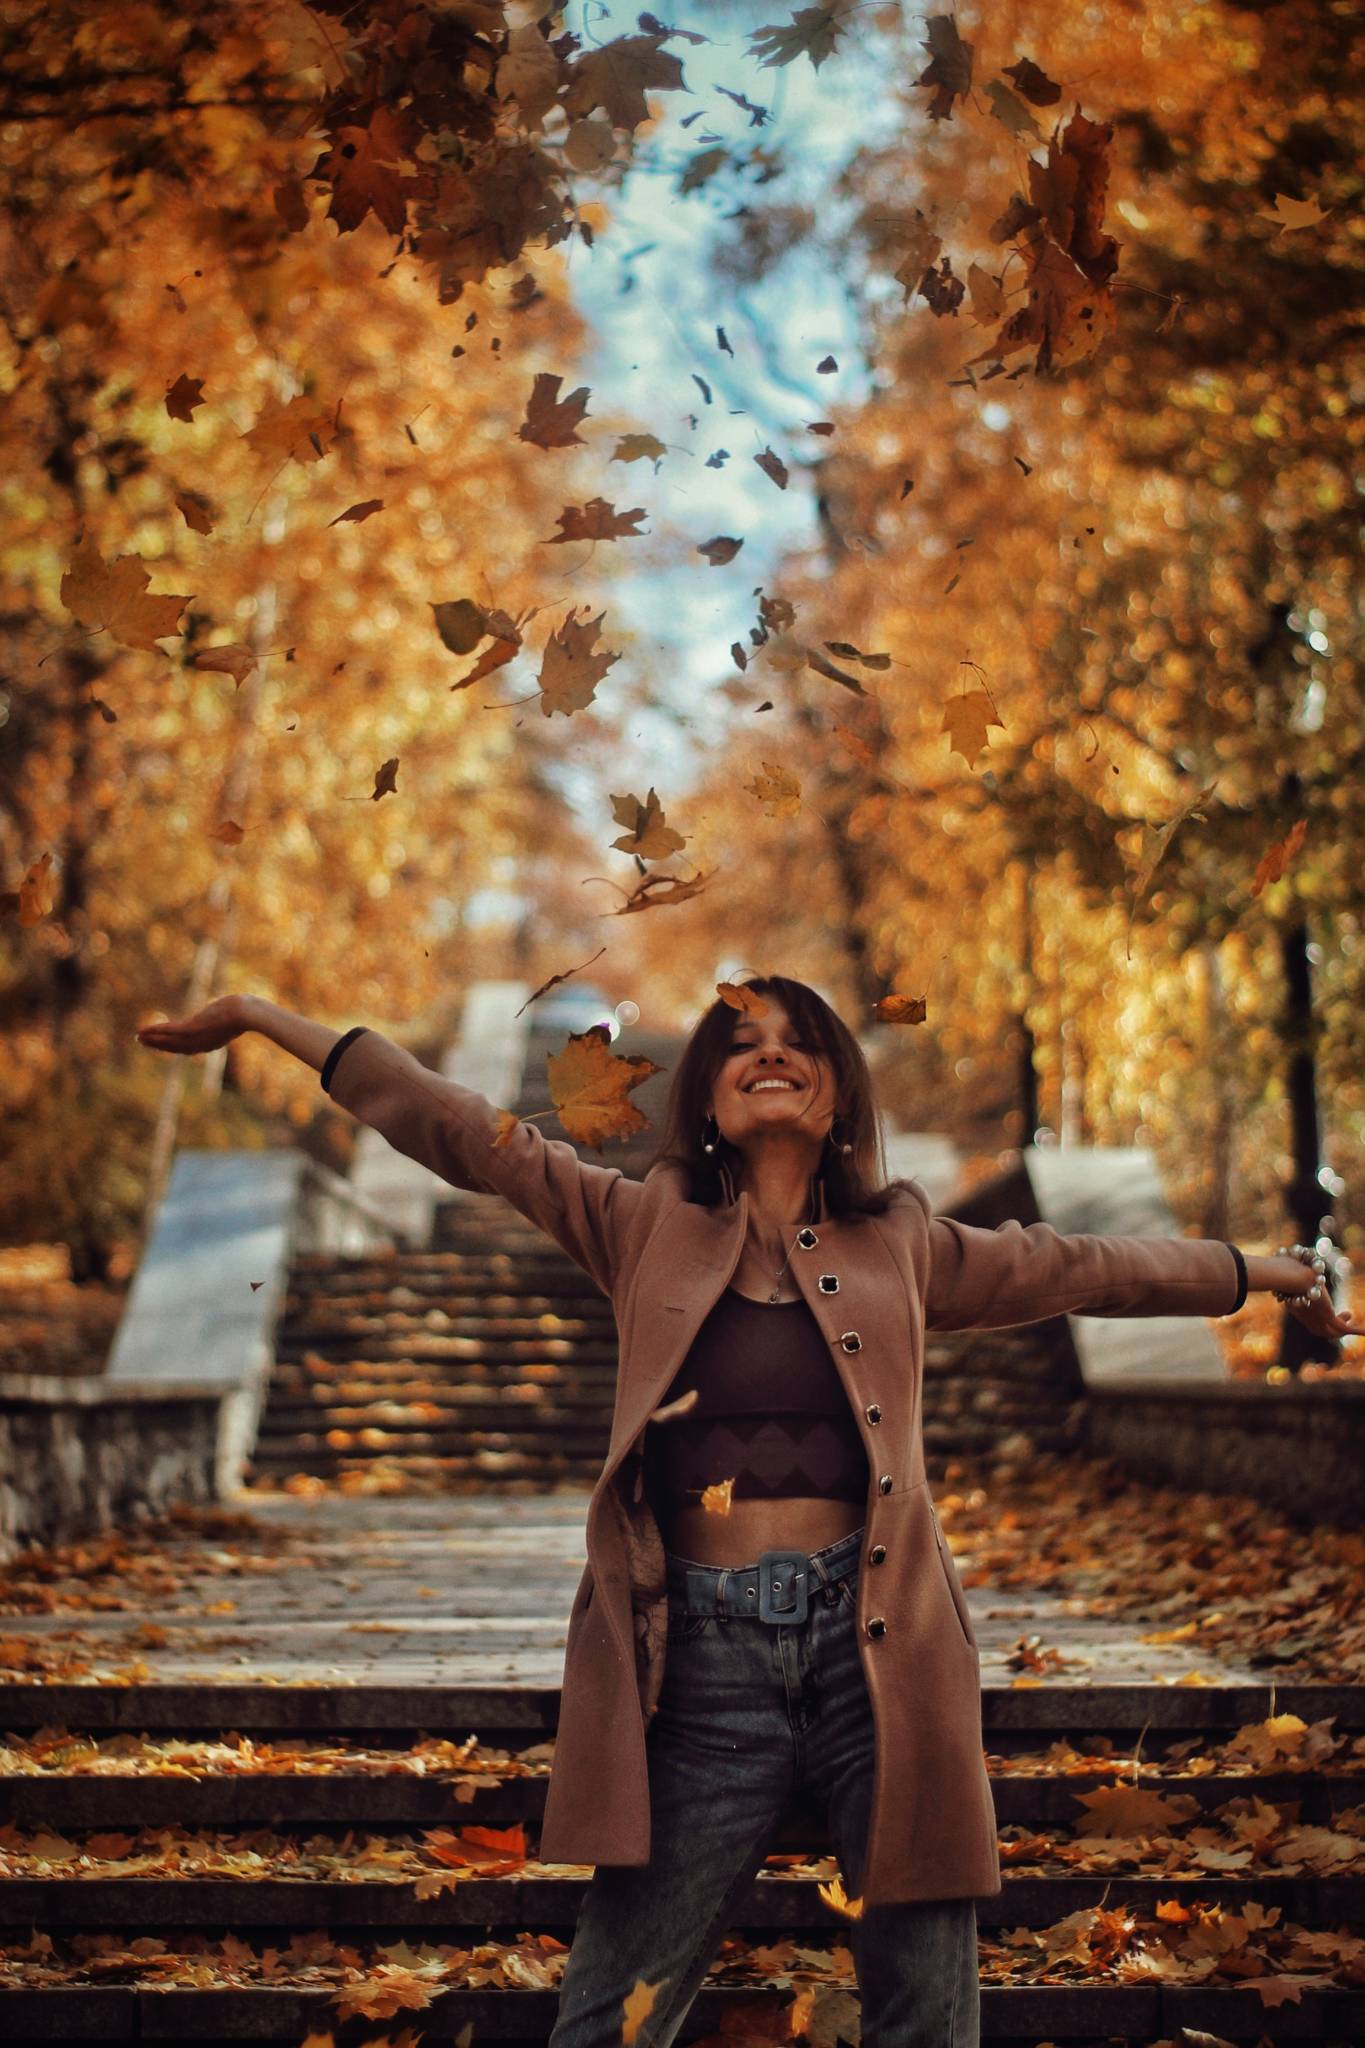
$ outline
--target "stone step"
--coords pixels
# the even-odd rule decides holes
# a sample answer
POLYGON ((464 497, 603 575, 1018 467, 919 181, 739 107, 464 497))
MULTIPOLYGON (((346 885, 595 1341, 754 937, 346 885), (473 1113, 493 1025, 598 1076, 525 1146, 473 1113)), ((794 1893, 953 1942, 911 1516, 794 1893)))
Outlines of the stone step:
POLYGON ((589 1458, 596 1449, 604 1456, 608 1448, 609 1418, 554 1422, 527 1414, 505 1427, 494 1426, 487 1417, 466 1424, 457 1413, 436 1427, 427 1422, 387 1420, 359 1411, 361 1419, 349 1425, 330 1425, 325 1435, 318 1420, 309 1426, 294 1428, 277 1425, 268 1413, 251 1456, 257 1465, 289 1458, 297 1452, 343 1451, 350 1453, 376 1447, 362 1440, 368 1431, 394 1452, 418 1451, 438 1456, 476 1453, 480 1449, 502 1451, 519 1448, 528 1454, 561 1446, 567 1454, 589 1458))
MULTIPOLYGON (((196 1990, 169 1986, 149 1967, 146 1983, 5 1991, 5 2017, 17 2042, 191 2043, 208 2048, 251 2040, 259 2048, 294 2048, 310 2034, 331 2034, 346 2042, 389 2038, 410 2022, 418 2039, 434 2048, 456 2041, 497 2041, 505 2048, 542 2048, 556 2020, 558 1989, 460 1988, 442 1991, 420 2012, 400 2012, 389 2021, 337 2024, 335 1982, 324 1988, 272 1985, 196 1990)), ((1184 2044, 1189 2029, 1195 2041, 1304 2043, 1316 2048, 1358 2048, 1365 2039, 1365 1991, 1304 1987, 1297 2001, 1269 2009, 1253 1989, 1185 1985, 1053 1983, 982 1987, 982 2048, 1032 2048, 1045 2039, 1086 2048, 1113 2048, 1117 2042, 1184 2044)), ((741 1985, 705 1982, 675 2037, 682 2046, 712 2038, 750 2039, 742 2022, 750 2018, 763 2041, 790 2038, 785 2016, 815 1975, 777 1981, 757 1972, 741 1985)), ((356 1975, 387 1961, 383 1954, 359 1951, 356 1975)), ((856 1996, 853 1978, 820 1977, 856 1996)), ((546 1957, 531 1952, 531 1963, 550 1974, 546 1957)))
POLYGON ((554 1426, 599 1428, 611 1416, 600 1391, 572 1387, 550 1390, 536 1384, 503 1388, 456 1385, 414 1393, 407 1399, 393 1389, 361 1381, 342 1388, 315 1386, 310 1394, 299 1388, 291 1393, 273 1388, 267 1423, 277 1433, 296 1428, 364 1426, 430 1428, 439 1423, 455 1428, 502 1426, 543 1430, 554 1426))
POLYGON ((286 1474, 326 1478, 359 1472, 376 1463, 417 1481, 448 1482, 526 1479, 546 1488, 572 1481, 591 1486, 601 1469, 601 1453, 587 1459, 524 1450, 487 1448, 470 1455, 442 1455, 412 1452, 399 1453, 380 1447, 321 1453, 313 1449, 304 1450, 285 1442, 278 1452, 264 1445, 247 1466, 247 1483, 269 1479, 271 1475, 286 1474))
MULTIPOLYGON (((413 1878, 336 1880, 310 1875, 292 1879, 253 1875, 230 1879, 217 1875, 0 1877, 0 1929, 8 1942, 19 1930, 159 1933, 200 1928, 279 1933, 315 1929, 384 1935, 459 1926, 573 1929, 589 1879, 568 1873, 574 1866, 541 1865, 529 1859, 511 1875, 487 1878, 462 1872, 458 1882, 428 1898, 416 1896, 413 1878)), ((1322 1928, 1365 1918, 1365 1880, 1347 1877, 1296 1878, 1220 1873, 1191 1877, 1068 1873, 1022 1876, 1006 1871, 1001 1893, 976 1903, 980 1928, 1049 1927, 1067 1916, 1096 1908, 1129 1908, 1149 1919, 1163 1900, 1239 1911, 1251 1902, 1305 1926, 1322 1928)), ((819 1889, 834 1873, 822 1877, 760 1871, 728 1916, 730 1927, 783 1931, 830 1928, 834 1915, 819 1889)), ((258 1837, 250 1847, 267 1855, 273 1844, 258 1837)), ((420 1836, 407 1845, 420 1850, 420 1836)))
MULTIPOLYGON (((480 1358, 495 1362, 536 1364, 569 1358, 596 1365, 616 1363, 617 1345, 592 1339, 578 1341, 545 1336, 527 1339, 471 1336, 445 1336, 424 1329, 420 1335, 377 1319, 375 1331, 364 1334, 364 1355, 368 1360, 405 1359, 416 1365, 427 1362, 438 1363, 450 1359, 480 1358)), ((321 1350, 318 1338, 295 1339, 283 1331, 276 1345, 276 1362, 299 1364, 307 1353, 321 1350)), ((357 1362, 356 1350, 361 1332, 348 1331, 343 1360, 350 1365, 357 1362)))
MULTIPOLYGON (((456 1292, 447 1288, 431 1289, 429 1296, 416 1297, 415 1291, 398 1289, 385 1298, 398 1312, 421 1316, 427 1305, 439 1309, 456 1321, 466 1318, 524 1323, 545 1327, 567 1321, 608 1333, 616 1328, 609 1308, 598 1298, 558 1296, 551 1294, 518 1295, 500 1287, 482 1294, 466 1288, 456 1292)), ((374 1293, 352 1295, 330 1290, 324 1297, 331 1312, 354 1312, 354 1304, 362 1300, 368 1309, 374 1307, 374 1293)), ((286 1319, 293 1319, 298 1304, 291 1299, 286 1305, 286 1319)))
MULTIPOLYGON (((72 1830, 134 1829, 178 1825, 188 1828, 371 1829, 422 1828, 439 1825, 540 1828, 548 1784, 549 1759, 538 1744, 532 1761, 523 1765, 514 1753, 508 1765, 529 1774, 498 1777, 496 1764, 479 1770, 404 1768, 405 1751, 389 1751, 388 1768, 346 1770, 344 1762, 324 1771, 226 1769, 195 1776, 139 1770, 118 1776, 58 1770, 4 1777, 5 1818, 21 1827, 72 1830), (466 1801, 457 1799, 453 1787, 483 1773, 489 1774, 466 1801)), ((1207 1812, 1236 1797, 1295 1807, 1300 1825, 1323 1826, 1365 1800, 1365 1776, 1345 1770, 1243 1774, 1132 1773, 1115 1772, 1026 1776, 1013 1772, 991 1774, 997 1825, 1074 1830, 1085 1814, 1080 1795, 1115 1785, 1194 1800, 1207 1812)), ((774 1839, 778 1849, 825 1852, 829 1842, 825 1818, 816 1808, 799 1802, 774 1839)))
POLYGON ((532 1393, 552 1391, 557 1399, 612 1400, 616 1371, 597 1366, 577 1366, 572 1359, 531 1362, 467 1361, 444 1373, 414 1373, 408 1360, 352 1360, 343 1358, 324 1362, 310 1359, 302 1369, 295 1361, 277 1367, 270 1380, 271 1397, 307 1403, 316 1399, 355 1398, 345 1390, 362 1385, 372 1390, 374 1399, 389 1399, 405 1394, 413 1398, 457 1397, 466 1392, 473 1398, 515 1397, 530 1401, 532 1393))

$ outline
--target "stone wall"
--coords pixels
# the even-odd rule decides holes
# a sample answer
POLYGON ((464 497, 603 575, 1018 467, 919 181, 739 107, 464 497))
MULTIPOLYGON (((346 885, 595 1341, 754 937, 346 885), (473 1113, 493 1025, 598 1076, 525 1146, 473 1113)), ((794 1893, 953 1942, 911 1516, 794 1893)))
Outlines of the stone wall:
POLYGON ((0 1375, 0 1558, 30 1545, 55 1543, 160 1514, 175 1502, 213 1499, 222 1388, 204 1385, 124 1383, 115 1389, 101 1379, 73 1381, 35 1375, 0 1375))
POLYGON ((1000 1330, 926 1333, 922 1430, 929 1477, 942 1478, 945 1465, 953 1459, 1025 1455, 1028 1446, 1040 1451, 1065 1451, 1080 1441, 1085 1393, 1064 1317, 1042 1323, 1000 1330))
POLYGON ((1365 1382, 1233 1383, 1218 1387, 1182 1387, 1164 1381, 1090 1390, 1086 1405, 1085 1449, 1112 1457, 1137 1474, 1192 1489, 1250 1494, 1302 1521, 1357 1525, 1365 1519, 1365 1382))

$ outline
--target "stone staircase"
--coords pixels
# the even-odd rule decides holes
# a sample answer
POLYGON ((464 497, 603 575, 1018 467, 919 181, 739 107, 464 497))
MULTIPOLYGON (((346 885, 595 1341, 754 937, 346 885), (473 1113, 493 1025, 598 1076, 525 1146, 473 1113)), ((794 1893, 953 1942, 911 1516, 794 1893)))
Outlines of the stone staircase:
MULTIPOLYGON (((416 1970, 435 1993, 425 2009, 371 2008, 424 2042, 544 2043, 554 2021, 560 1975, 589 1870, 534 1860, 559 1703, 557 1691, 523 1686, 0 1685, 7 1815, 0 1880, 0 1980, 7 2040, 296 2044, 315 2031, 343 2048, 389 2034, 372 2019, 339 2020, 332 2002, 342 1982, 416 1970), (491 1845, 459 1840, 465 1828, 496 1830, 491 1845), (34 1875, 23 1849, 36 1835, 43 1860, 34 1875)), ((1357 1877, 1280 1875, 1217 1865, 1175 1876, 1134 1873, 1118 1855, 1094 1870, 1067 1869, 1049 1852, 1073 1838, 1083 1794, 1114 1783, 1195 1801, 1200 1818, 1233 1801, 1285 1804, 1321 1827, 1358 1801, 1365 1695, 1333 1687, 1075 1688, 985 1688, 985 1731, 1006 1863, 1003 1894, 979 1903, 984 2042, 997 2044, 1310 2043, 1345 2048, 1365 2040, 1365 1987, 1323 1981, 1365 1917, 1365 1884, 1357 1877), (1239 1725, 1262 1720, 1267 1709, 1333 1725, 1339 1756, 1297 1769, 1223 1747, 1239 1725), (1249 1907, 1252 1945, 1272 1952, 1258 1972, 1303 1978, 1265 2001, 1241 1963, 1221 1974, 1217 1959, 1237 1946, 1249 1907), (1147 1952, 1148 1964, 1089 1983, 1075 1956, 1094 1932, 1097 1954, 1147 1952), (1157 1962, 1160 1943, 1183 1955, 1184 1982, 1157 1962), (1072 1755, 1059 1776, 1057 1744, 1065 1735, 1072 1755)), ((847 1924, 818 1893, 834 1872, 822 1814, 793 1808, 745 1897, 679 2038, 858 2040, 847 1924), (784 2021, 798 1994, 816 1993, 809 2035, 784 2021)))

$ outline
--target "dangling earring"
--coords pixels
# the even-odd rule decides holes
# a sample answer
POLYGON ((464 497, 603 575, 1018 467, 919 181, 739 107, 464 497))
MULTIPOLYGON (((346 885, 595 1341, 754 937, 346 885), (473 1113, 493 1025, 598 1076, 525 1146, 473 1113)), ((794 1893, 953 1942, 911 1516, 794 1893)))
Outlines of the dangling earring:
POLYGON ((703 1120, 702 1131, 702 1149, 706 1154, 710 1155, 715 1153, 720 1134, 718 1124, 714 1116, 709 1115, 703 1120))
POLYGON ((837 1116, 832 1119, 830 1129, 827 1133, 827 1142, 837 1143, 837 1148, 841 1154, 846 1157, 852 1153, 854 1147, 850 1141, 835 1141, 833 1135, 834 1124, 844 1122, 841 1117, 837 1116))

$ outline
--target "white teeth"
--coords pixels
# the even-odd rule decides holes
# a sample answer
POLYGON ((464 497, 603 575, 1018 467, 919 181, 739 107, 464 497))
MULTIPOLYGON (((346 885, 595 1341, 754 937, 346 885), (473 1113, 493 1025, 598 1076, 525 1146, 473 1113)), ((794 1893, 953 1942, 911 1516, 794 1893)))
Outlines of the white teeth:
POLYGON ((797 1085, 791 1081, 772 1078, 751 1084, 746 1092, 757 1092, 761 1089, 779 1088, 793 1090, 797 1085))

